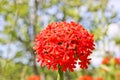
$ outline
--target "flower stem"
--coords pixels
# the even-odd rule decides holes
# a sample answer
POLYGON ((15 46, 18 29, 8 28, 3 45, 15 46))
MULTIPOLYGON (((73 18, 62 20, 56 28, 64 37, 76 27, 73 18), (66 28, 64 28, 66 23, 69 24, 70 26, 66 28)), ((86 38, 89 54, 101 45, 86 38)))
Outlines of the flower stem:
POLYGON ((62 73, 65 73, 61 70, 61 66, 59 64, 58 66, 58 75, 57 80, 64 80, 64 74, 62 73))

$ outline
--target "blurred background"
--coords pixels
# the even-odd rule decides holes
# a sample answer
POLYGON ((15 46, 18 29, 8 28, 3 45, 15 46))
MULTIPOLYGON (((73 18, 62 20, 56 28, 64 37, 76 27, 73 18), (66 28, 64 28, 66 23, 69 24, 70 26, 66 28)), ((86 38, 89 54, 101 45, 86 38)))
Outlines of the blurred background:
POLYGON ((73 21, 77 22, 81 24, 92 33, 94 34, 95 44, 96 45, 92 55, 91 54, 92 59, 88 69, 86 70, 81 70, 78 65, 74 72, 69 72, 68 70, 65 74, 65 80, 83 80, 83 78, 88 78, 85 80, 120 80, 120 0, 0 0, 0 80, 56 80, 57 78, 57 71, 52 72, 54 71, 49 70, 45 67, 40 67, 36 60, 34 52, 32 48, 33 46, 33 42, 36 34, 37 34, 45 27, 50 23, 53 22, 62 21, 66 21, 68 22, 73 21))

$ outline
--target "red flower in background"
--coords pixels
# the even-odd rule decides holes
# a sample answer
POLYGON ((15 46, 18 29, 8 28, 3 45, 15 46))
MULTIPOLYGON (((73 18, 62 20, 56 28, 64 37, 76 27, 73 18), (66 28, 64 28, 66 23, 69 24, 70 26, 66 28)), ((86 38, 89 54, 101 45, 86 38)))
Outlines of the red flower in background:
POLYGON ((93 77, 89 76, 82 76, 77 80, 94 80, 93 77))
MULTIPOLYGON (((110 62, 112 58, 113 57, 105 57, 102 62, 102 64, 108 64, 106 65, 110 64, 110 62)), ((113 58, 114 59, 114 63, 118 65, 120 65, 120 58, 115 58, 117 57, 113 58)))
POLYGON ((27 80, 40 80, 40 76, 36 75, 32 76, 29 76, 27 80))
POLYGON ((52 68, 53 70, 58 69, 58 65, 61 66, 62 70, 65 71, 68 69, 71 71, 76 67, 75 65, 77 60, 79 59, 80 60, 79 64, 82 69, 84 69, 88 67, 88 64, 90 64, 90 58, 88 58, 94 48, 94 43, 93 34, 90 34, 83 26, 78 24, 74 22, 67 23, 67 22, 56 22, 49 24, 46 28, 37 35, 35 39, 35 43, 34 50, 36 51, 38 62, 41 62, 41 66, 47 65, 46 66, 49 68, 47 69, 52 68))
POLYGON ((103 78, 101 77, 99 77, 94 80, 103 80, 103 78))
POLYGON ((106 57, 102 60, 102 64, 108 64, 106 65, 110 64, 111 57, 106 57))
POLYGON ((120 65, 120 58, 114 58, 116 64, 120 65))

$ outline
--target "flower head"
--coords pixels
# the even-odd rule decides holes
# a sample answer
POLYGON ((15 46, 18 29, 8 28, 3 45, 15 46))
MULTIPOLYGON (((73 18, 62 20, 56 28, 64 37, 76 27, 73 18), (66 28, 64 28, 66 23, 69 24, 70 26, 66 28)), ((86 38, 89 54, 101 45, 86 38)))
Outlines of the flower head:
POLYGON ((88 58, 94 48, 94 43, 93 34, 91 34, 81 25, 74 22, 66 23, 68 22, 55 22, 48 25, 48 26, 37 35, 35 39, 35 43, 34 50, 36 51, 38 62, 41 62, 41 65, 44 66, 44 65, 48 67, 48 69, 50 68, 54 69, 52 70, 58 69, 58 65, 62 67, 60 68, 64 71, 66 71, 68 68, 72 72, 75 67, 76 62, 79 58, 80 61, 79 64, 82 69, 84 69, 88 67, 88 64, 90 64, 90 58, 88 58))
POLYGON ((29 76, 27 80, 40 80, 40 76, 36 75, 32 76, 29 76))
POLYGON ((82 76, 77 80, 94 80, 93 77, 89 76, 85 75, 87 76, 82 76))

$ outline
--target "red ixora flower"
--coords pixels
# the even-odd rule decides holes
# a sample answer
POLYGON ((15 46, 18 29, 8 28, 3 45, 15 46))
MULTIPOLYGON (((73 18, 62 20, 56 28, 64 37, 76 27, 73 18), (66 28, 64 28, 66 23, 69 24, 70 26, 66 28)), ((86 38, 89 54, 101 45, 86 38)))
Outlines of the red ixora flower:
POLYGON ((77 23, 73 22, 68 23, 66 22, 54 22, 50 24, 36 36, 35 41, 35 46, 32 48, 37 52, 35 52, 37 55, 38 62, 41 62, 41 66, 47 66, 49 70, 51 67, 53 70, 57 70, 58 69, 58 65, 62 67, 60 68, 64 71, 66 71, 68 68, 71 71, 73 71, 76 66, 75 65, 77 60, 80 60, 79 64, 82 69, 86 69, 90 63, 91 58, 88 58, 89 56, 92 52, 93 49, 94 51, 94 43, 93 34, 91 34, 81 25, 77 23))
POLYGON ((32 75, 34 76, 29 76, 27 80, 40 80, 40 76, 36 75, 32 75))
POLYGON ((82 76, 77 80, 94 80, 92 76, 86 76, 88 75, 84 76, 82 76))

